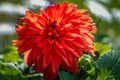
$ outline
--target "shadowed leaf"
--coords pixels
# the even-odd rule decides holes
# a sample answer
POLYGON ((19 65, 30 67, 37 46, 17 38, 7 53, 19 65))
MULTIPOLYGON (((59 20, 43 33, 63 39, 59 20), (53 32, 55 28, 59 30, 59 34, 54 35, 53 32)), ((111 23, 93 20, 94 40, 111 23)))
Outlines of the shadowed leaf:
POLYGON ((96 66, 98 70, 98 76, 96 80, 120 80, 120 52, 118 52, 113 50, 111 51, 110 51, 105 54, 100 58, 98 60, 96 63, 96 66))

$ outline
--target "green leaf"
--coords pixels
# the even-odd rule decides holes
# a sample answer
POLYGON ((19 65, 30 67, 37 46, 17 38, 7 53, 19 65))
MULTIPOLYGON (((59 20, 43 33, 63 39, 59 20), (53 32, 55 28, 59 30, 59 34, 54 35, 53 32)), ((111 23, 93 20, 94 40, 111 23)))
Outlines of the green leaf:
POLYGON ((61 80, 79 80, 79 74, 74 74, 70 72, 64 70, 60 70, 58 74, 60 79, 61 80))
POLYGON ((98 75, 97 80, 120 80, 120 52, 112 50, 110 51, 105 54, 100 58, 98 60, 96 63, 96 67, 98 70, 98 75))
POLYGON ((17 48, 13 46, 8 46, 5 50, 3 57, 2 61, 3 59, 3 62, 17 62, 19 59, 19 55, 17 53, 17 48))
POLYGON ((10 63, 1 63, 0 61, 0 80, 23 80, 23 77, 21 72, 14 64, 10 63))
POLYGON ((111 47, 108 45, 106 45, 96 42, 94 47, 97 52, 98 52, 100 57, 104 55, 104 53, 110 51, 111 47))

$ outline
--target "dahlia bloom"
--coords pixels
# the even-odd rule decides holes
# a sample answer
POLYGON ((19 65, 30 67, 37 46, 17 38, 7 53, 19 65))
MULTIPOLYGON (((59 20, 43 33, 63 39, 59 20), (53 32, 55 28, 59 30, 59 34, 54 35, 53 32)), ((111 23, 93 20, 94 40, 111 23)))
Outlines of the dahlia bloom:
POLYGON ((53 80, 56 78, 58 70, 59 70, 60 66, 64 67, 67 70, 71 72, 76 73, 78 72, 78 58, 80 58, 83 54, 83 52, 88 52, 94 55, 94 47, 93 49, 94 43, 94 38, 91 34, 96 32, 96 28, 91 18, 89 17, 88 12, 87 10, 77 10, 75 4, 69 4, 65 2, 60 4, 55 4, 51 6, 49 6, 43 11, 40 10, 40 14, 37 14, 29 10, 27 11, 25 17, 21 18, 19 23, 17 24, 16 25, 16 29, 18 36, 19 37, 15 40, 14 41, 14 45, 18 47, 18 51, 20 55, 23 54, 24 54, 24 60, 26 64, 30 67, 33 63, 35 65, 36 71, 37 72, 42 72, 44 76, 45 80, 53 80))

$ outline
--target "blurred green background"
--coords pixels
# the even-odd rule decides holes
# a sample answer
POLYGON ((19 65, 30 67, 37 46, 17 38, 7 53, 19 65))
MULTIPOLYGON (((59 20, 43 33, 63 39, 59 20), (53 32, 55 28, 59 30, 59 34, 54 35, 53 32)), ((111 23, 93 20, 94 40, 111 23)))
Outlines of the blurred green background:
MULTIPOLYGON (((120 0, 66 0, 68 2, 72 3, 76 3, 80 9, 88 9, 89 11, 90 16, 91 16, 96 24, 98 30, 96 35, 95 36, 97 42, 100 42, 105 44, 109 44, 113 49, 120 50, 120 0)), ((14 25, 18 22, 19 18, 23 17, 25 15, 25 11, 28 9, 29 9, 35 12, 38 12, 39 8, 42 9, 46 8, 49 5, 53 5, 51 4, 58 3, 64 1, 64 0, 0 0, 0 54, 1 54, 5 53, 6 49, 9 45, 12 45, 12 40, 13 40, 18 37, 17 36, 15 31, 15 27, 14 25)))

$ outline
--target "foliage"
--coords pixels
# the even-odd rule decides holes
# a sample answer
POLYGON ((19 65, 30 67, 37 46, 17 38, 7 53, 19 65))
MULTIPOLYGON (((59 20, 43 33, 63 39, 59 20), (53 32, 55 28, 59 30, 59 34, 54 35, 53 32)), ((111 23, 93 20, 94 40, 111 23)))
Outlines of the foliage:
POLYGON ((58 74, 60 79, 61 80, 79 80, 79 75, 81 74, 73 74, 69 72, 64 70, 60 70, 58 74))
POLYGON ((97 52, 98 52, 100 57, 104 55, 105 52, 107 52, 112 48, 108 45, 105 45, 101 43, 96 42, 94 47, 97 52))
POLYGON ((96 80, 120 80, 120 52, 112 50, 112 51, 107 52, 106 54, 99 59, 98 60, 96 63, 97 73, 98 71, 98 76, 96 80))
POLYGON ((10 63, 1 63, 0 61, 0 79, 3 80, 15 80, 13 79, 18 80, 22 80, 22 73, 21 72, 14 64, 10 63))
POLYGON ((19 55, 17 53, 17 48, 13 46, 8 46, 5 51, 2 59, 0 59, 4 62, 18 62, 19 58, 19 55))

